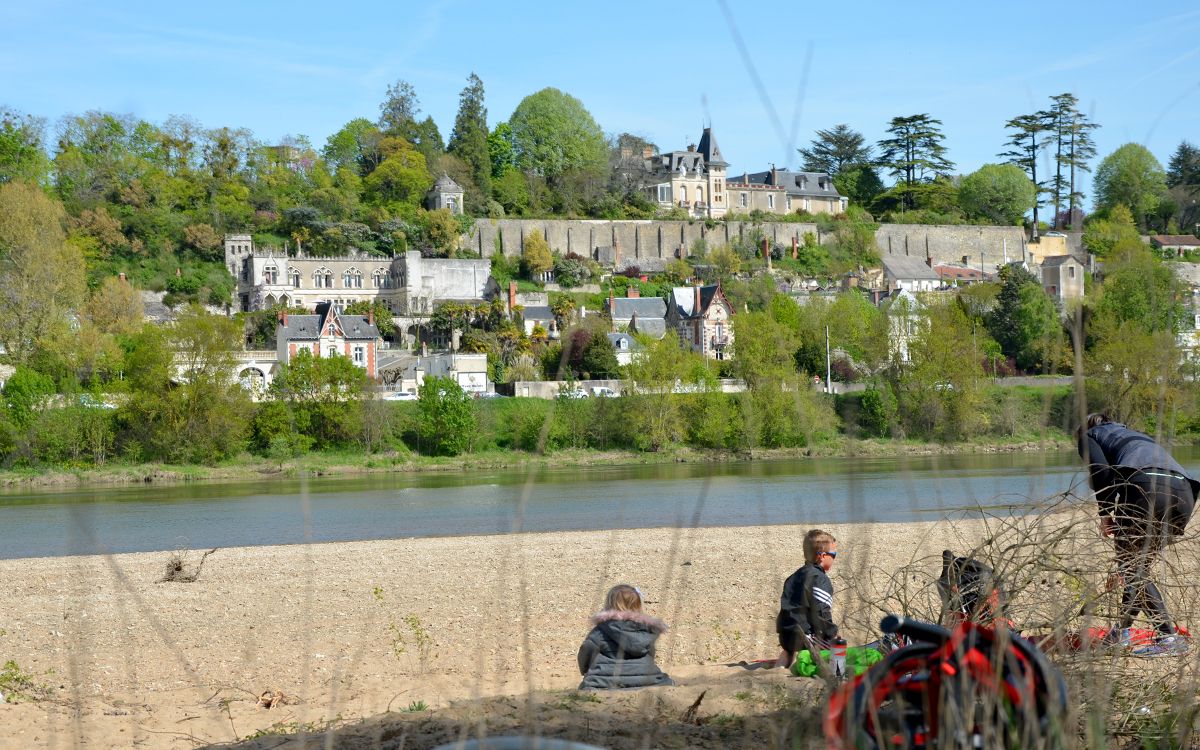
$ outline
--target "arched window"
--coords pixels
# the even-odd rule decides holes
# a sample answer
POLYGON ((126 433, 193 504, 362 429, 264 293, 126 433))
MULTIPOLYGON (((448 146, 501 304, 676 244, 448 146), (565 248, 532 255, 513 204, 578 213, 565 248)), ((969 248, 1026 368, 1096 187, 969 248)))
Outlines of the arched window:
POLYGON ((688 199, 687 192, 687 186, 680 186, 680 194, 681 204, 686 204, 688 199))
POLYGON ((273 285, 278 283, 278 275, 279 277, 278 268, 273 264, 265 266, 263 273, 263 280, 265 284, 273 285))
POLYGON ((389 281, 390 277, 386 269, 379 268, 372 273, 372 279, 373 287, 379 289, 383 289, 391 287, 389 281))
POLYGON ((301 288, 301 275, 299 271, 293 268, 289 268, 288 271, 290 285, 295 288, 301 288))
POLYGON ((699 203, 703 203, 704 199, 704 193, 702 187, 696 187, 696 201, 699 203))
POLYGON ((342 280, 344 288, 362 288, 362 273, 355 268, 351 267, 343 272, 343 276, 342 280))
POLYGON ((316 270, 313 275, 314 281, 314 287, 319 288, 333 288, 333 276, 331 272, 328 268, 322 267, 316 270))

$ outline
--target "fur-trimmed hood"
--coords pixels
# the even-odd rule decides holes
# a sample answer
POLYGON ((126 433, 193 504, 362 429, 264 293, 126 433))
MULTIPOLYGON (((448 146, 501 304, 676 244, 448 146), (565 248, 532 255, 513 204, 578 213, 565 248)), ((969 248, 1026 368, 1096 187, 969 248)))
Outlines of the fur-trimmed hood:
POLYGON ((639 611, 609 610, 600 611, 591 617, 591 622, 595 627, 607 622, 622 621, 636 623, 657 634, 668 632, 669 627, 664 621, 639 611))

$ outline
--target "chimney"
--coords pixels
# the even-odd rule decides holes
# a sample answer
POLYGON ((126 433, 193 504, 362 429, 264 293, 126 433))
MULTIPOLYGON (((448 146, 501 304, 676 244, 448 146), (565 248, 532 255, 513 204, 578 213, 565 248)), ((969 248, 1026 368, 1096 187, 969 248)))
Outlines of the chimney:
POLYGON ((775 186, 779 186, 778 176, 778 172, 775 164, 772 162, 771 169, 771 184, 775 186))
POLYGON ((621 266, 621 251, 619 237, 614 234, 613 241, 613 252, 614 258, 613 263, 614 270, 619 270, 621 266))
POLYGON ((511 314, 516 305, 517 287, 517 281, 510 280, 508 291, 508 305, 509 313, 511 314))
POLYGON ((640 298, 640 289, 635 286, 629 286, 627 290, 627 298, 631 298, 635 299, 640 298))
POLYGON ((279 314, 279 321, 283 327, 288 327, 288 314, 286 308, 281 310, 279 314))
POLYGON ((794 260, 798 259, 798 243, 797 238, 794 234, 792 237, 792 259, 794 260))
POLYGON ((615 295, 614 291, 610 289, 609 306, 610 313, 610 317, 615 316, 615 295))
POLYGON ((645 159, 650 159, 654 157, 654 149, 651 145, 647 145, 643 147, 642 156, 645 159))
POLYGON ((368 312, 367 319, 368 325, 375 325, 374 314, 374 310, 373 306, 368 308, 368 312))
POLYGON ((696 152, 696 144, 689 144, 687 148, 687 151, 692 153, 696 152))
POLYGON ((693 315, 699 315, 701 306, 701 288, 698 284, 694 286, 694 298, 693 315))
POLYGON ((118 273, 118 277, 121 282, 125 282, 127 280, 126 278, 126 274, 123 272, 118 273))

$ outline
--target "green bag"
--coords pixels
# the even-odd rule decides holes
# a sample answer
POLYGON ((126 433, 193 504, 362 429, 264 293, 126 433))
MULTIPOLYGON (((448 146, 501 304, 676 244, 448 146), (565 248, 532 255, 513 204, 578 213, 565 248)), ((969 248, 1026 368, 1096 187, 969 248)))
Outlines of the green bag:
MULTIPOLYGON (((847 647, 846 664, 847 673, 856 676, 866 671, 871 666, 883 659, 883 654, 875 649, 867 647, 847 647)), ((818 670, 817 666, 808 650, 802 650, 797 655, 796 659, 791 668, 791 673, 797 676, 812 677, 817 676, 818 670)), ((832 655, 829 650, 822 650, 820 654, 822 663, 828 665, 832 655)))

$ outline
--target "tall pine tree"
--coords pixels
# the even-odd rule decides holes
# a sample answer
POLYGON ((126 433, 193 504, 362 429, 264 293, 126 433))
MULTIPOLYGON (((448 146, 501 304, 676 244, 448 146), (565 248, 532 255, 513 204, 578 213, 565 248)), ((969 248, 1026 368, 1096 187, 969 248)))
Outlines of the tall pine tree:
POLYGON ((1053 104, 1048 112, 1054 136, 1055 172, 1049 187, 1055 211, 1055 228, 1061 228, 1061 207, 1065 201, 1071 214, 1082 201, 1082 193, 1076 190, 1076 171, 1091 171, 1088 162, 1097 154, 1090 132, 1099 126, 1089 121, 1086 115, 1078 110, 1078 99, 1070 92, 1051 97, 1053 104), (1064 176, 1064 168, 1068 174, 1064 176))
MULTIPOLYGON (((897 180, 909 188, 919 182, 931 181, 938 176, 947 176, 954 170, 954 164, 946 158, 946 148, 942 144, 945 135, 940 131, 941 121, 926 114, 916 114, 905 117, 892 118, 888 128, 891 138, 880 141, 878 145, 881 151, 880 166, 889 170, 897 180)), ((905 193, 905 206, 912 208, 911 189, 905 193)))
POLYGON ((848 167, 869 164, 873 161, 872 147, 866 144, 863 135, 844 124, 838 124, 831 130, 818 130, 810 148, 797 150, 803 159, 802 167, 805 171, 822 172, 835 176, 848 167))
POLYGON ((1042 136, 1051 129, 1050 112, 1040 111, 1035 113, 1019 116, 1008 121, 1005 126, 1013 131, 1007 143, 1010 149, 999 154, 1009 162, 1022 168, 1028 175, 1034 186, 1033 221, 1033 237, 1037 238, 1038 226, 1038 209, 1041 202, 1041 195, 1046 192, 1045 183, 1038 180, 1037 161, 1039 154, 1047 144, 1042 136))
POLYGON ((488 144, 487 110, 484 104, 484 86, 480 78, 473 71, 460 95, 460 104, 448 145, 449 152, 463 160, 470 168, 475 185, 482 194, 485 201, 491 194, 491 179, 492 169, 488 144))

